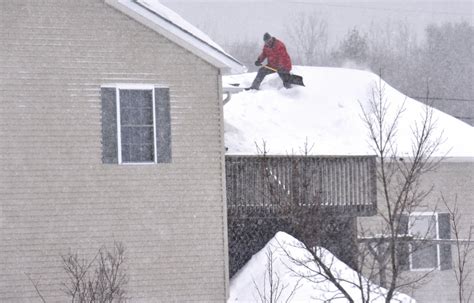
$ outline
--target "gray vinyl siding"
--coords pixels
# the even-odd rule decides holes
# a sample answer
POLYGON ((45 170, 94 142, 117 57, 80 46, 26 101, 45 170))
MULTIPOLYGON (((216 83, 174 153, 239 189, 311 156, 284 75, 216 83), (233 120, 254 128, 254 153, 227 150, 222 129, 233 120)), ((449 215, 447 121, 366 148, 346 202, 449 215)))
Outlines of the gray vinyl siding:
MULTIPOLYGON (((468 234, 469 224, 474 224, 474 159, 467 161, 457 161, 455 159, 448 159, 441 165, 437 171, 426 175, 424 179, 424 186, 434 186, 434 191, 425 205, 425 209, 432 209, 438 208, 438 212, 446 212, 444 205, 438 200, 441 192, 449 203, 453 203, 457 195, 457 202, 461 217, 461 237, 466 238, 468 234)), ((420 302, 434 302, 453 303, 458 302, 458 291, 453 270, 446 270, 444 271, 436 271, 427 282, 414 291, 413 296, 420 302)), ((465 270, 474 271, 474 254, 471 253, 469 261, 466 266, 465 270)), ((452 255, 453 267, 457 266, 456 247, 452 246, 452 255)), ((472 275, 465 285, 468 291, 472 290, 474 282, 472 275)), ((452 238, 455 235, 451 234, 452 238)))
MULTIPOLYGON (((474 223, 474 159, 463 159, 449 158, 441 163, 437 170, 424 175, 422 180, 421 187, 428 189, 433 187, 433 191, 430 195, 419 208, 418 211, 427 212, 437 211, 439 213, 443 213, 447 212, 443 204, 440 199, 441 192, 449 203, 454 203, 456 195, 459 210, 461 217, 461 238, 468 239, 469 225, 474 223)), ((458 302, 458 291, 455 277, 452 269, 435 271, 420 285, 413 290, 409 287, 403 290, 406 293, 413 296, 418 302, 432 302, 453 303, 458 302)), ((360 222, 365 229, 373 230, 376 233, 381 230, 378 227, 381 220, 381 216, 377 216, 370 218, 359 218, 360 222)), ((457 251, 455 246, 451 246, 452 263, 454 268, 457 266, 456 257, 457 251)), ((466 270, 470 271, 474 271, 474 255, 471 253, 470 259, 466 266, 466 270)), ((417 277, 417 272, 403 272, 411 281, 417 277)), ((379 196, 378 203, 379 210, 383 213, 384 209, 383 200, 379 196)), ((474 284, 474 277, 470 277, 466 284, 470 290, 474 284)), ((450 237, 455 237, 452 233, 450 237)))
POLYGON ((122 241, 126 247, 127 271, 130 280, 127 289, 132 302, 156 302, 225 301, 227 270, 224 178, 223 173, 222 110, 220 104, 219 71, 196 56, 106 5, 102 0, 36 0, 18 1, 0 0, 0 302, 29 302, 39 299, 26 274, 39 283, 39 287, 48 302, 65 302, 60 283, 66 279, 60 263, 60 255, 73 251, 90 258, 103 245, 110 247, 114 241, 122 241), (141 83, 162 85, 170 88, 172 147, 172 163, 139 166, 102 164, 100 85, 113 83, 141 83))

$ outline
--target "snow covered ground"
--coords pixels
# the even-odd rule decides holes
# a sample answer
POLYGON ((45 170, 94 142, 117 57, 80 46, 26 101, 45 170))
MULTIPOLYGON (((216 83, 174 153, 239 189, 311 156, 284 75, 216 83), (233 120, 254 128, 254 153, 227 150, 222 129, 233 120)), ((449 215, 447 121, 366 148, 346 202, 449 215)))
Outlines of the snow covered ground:
MULTIPOLYGON (((291 297, 288 302, 325 302, 329 300, 334 303, 347 301, 332 283, 321 277, 312 278, 318 283, 311 282, 306 279, 300 279, 301 275, 320 272, 314 262, 308 263, 304 266, 296 264, 293 260, 311 260, 311 255, 298 240, 283 232, 279 232, 267 244, 264 248, 254 255, 251 259, 232 279, 230 283, 230 295, 228 303, 241 302, 262 302, 261 298, 265 295, 268 300, 270 294, 269 273, 268 267, 269 261, 269 251, 271 251, 274 292, 281 293, 278 302, 284 302, 291 297)), ((357 273, 325 249, 319 248, 319 255, 326 266, 330 267, 334 275, 339 279, 342 286, 356 302, 362 302, 360 290, 355 285, 360 285, 357 273)), ((385 302, 383 296, 387 291, 372 283, 370 295, 371 302, 385 302)), ((392 302, 413 303, 416 301, 404 294, 396 294, 392 302)), ((363 279, 363 284, 367 286, 367 280, 363 279)))
MULTIPOLYGON (((362 120, 360 103, 368 109, 370 92, 378 82, 378 76, 370 72, 340 68, 309 67, 295 66, 292 72, 303 76, 306 87, 295 86, 288 90, 283 87, 280 78, 275 74, 266 77, 259 91, 246 91, 233 95, 231 101, 224 106, 225 126, 225 142, 229 154, 257 154, 256 142, 261 149, 264 140, 268 154, 282 155, 303 153, 305 142, 314 147, 310 153, 316 155, 363 155, 374 154, 369 144, 367 129, 362 120)), ((437 121, 436 129, 438 133, 443 132, 444 143, 435 156, 464 157, 474 157, 474 128, 463 122, 435 109, 434 116, 437 121)), ((389 100, 392 113, 405 102, 405 111, 400 119, 397 144, 400 157, 409 155, 411 148, 412 129, 414 121, 419 119, 424 107, 422 103, 408 98, 385 83, 385 97, 389 100)), ((248 73, 224 77, 224 86, 239 82, 241 87, 249 87, 256 73, 248 73)))

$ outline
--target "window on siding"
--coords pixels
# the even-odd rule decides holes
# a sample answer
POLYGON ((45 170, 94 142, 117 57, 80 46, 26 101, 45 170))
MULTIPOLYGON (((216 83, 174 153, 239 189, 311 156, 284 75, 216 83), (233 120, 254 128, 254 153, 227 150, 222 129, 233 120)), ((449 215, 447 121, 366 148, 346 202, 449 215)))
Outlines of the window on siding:
POLYGON ((129 89, 119 89, 119 100, 118 104, 119 124, 118 144, 119 148, 119 163, 145 163, 156 162, 155 157, 155 132, 154 127, 155 123, 154 110, 154 101, 153 90, 129 89))
POLYGON ((129 85, 118 85, 114 87, 102 87, 102 128, 103 162, 108 163, 130 164, 153 163, 164 163, 171 162, 171 136, 169 102, 169 89, 160 87, 129 85))
POLYGON ((449 214, 445 213, 413 213, 409 215, 407 222, 408 224, 408 232, 416 238, 419 239, 425 239, 428 241, 421 243, 416 241, 408 245, 409 251, 409 268, 414 271, 433 270, 435 269, 442 270, 451 268, 451 248, 449 244, 430 243, 429 240, 450 239, 450 229, 449 214))

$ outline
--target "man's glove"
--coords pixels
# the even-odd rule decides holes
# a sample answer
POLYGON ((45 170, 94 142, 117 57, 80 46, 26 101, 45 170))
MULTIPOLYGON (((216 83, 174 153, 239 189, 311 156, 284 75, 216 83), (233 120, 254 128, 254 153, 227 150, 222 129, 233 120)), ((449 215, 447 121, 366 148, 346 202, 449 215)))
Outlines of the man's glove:
POLYGON ((256 66, 260 66, 263 64, 258 60, 256 60, 255 63, 256 66))

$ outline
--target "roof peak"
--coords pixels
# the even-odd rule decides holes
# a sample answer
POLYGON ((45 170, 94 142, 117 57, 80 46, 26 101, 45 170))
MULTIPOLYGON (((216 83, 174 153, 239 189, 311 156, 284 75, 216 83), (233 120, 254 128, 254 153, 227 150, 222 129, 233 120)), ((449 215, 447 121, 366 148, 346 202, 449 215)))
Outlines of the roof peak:
POLYGON ((213 65, 226 72, 237 73, 241 73, 246 71, 246 67, 241 63, 226 52, 207 35, 188 22, 178 14, 161 3, 157 0, 106 0, 107 3, 132 18, 150 28, 193 53, 213 65))

